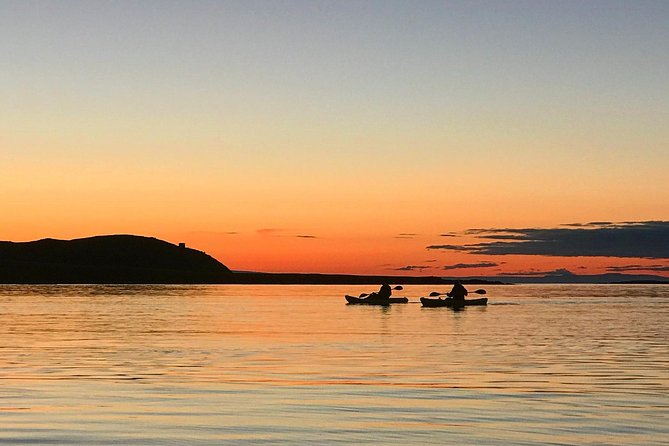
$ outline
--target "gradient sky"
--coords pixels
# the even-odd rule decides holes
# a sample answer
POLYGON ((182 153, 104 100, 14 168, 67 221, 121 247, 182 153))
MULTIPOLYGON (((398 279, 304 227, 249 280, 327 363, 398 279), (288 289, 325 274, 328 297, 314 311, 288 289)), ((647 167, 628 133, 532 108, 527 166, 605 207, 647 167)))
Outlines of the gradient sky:
POLYGON ((439 234, 454 233, 465 244, 470 228, 555 228, 567 223, 669 221, 669 1, 445 1, 439 2, 341 1, 178 1, 1 1, 0 9, 0 239, 17 241, 123 233, 150 235, 204 250, 235 270, 440 274, 444 266, 496 263, 496 267, 448 269, 448 276, 566 268, 579 273, 603 272, 612 266, 653 266, 661 275, 668 258, 641 259, 601 256, 486 255, 450 250, 429 250, 425 247, 445 242, 439 234))

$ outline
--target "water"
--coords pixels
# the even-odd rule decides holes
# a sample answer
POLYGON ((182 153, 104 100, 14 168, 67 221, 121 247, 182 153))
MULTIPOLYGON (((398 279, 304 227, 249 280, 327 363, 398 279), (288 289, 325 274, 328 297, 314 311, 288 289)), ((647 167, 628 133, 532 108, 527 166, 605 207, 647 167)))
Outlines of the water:
MULTIPOLYGON (((32 286, 0 285, 0 444, 66 445, 383 444, 543 445, 548 444, 615 445, 623 444, 668 445, 669 431, 669 286, 563 285, 487 286, 491 305, 455 311, 446 308, 424 309, 416 302, 388 308, 344 305, 343 294, 369 291, 370 287, 312 286, 32 286)), ((415 300, 435 287, 410 286, 400 293, 415 300)))

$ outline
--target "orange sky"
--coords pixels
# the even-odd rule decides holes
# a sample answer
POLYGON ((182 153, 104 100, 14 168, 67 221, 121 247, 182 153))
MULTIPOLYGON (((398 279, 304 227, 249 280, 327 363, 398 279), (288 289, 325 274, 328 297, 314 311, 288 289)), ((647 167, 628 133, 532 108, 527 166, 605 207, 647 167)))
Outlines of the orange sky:
MULTIPOLYGON (((155 236, 206 251, 235 270, 389 273, 408 265, 475 263, 491 259, 452 251, 427 251, 426 246, 442 242, 438 234, 472 228, 550 228, 572 222, 669 220, 669 128, 666 124, 669 107, 667 9, 659 4, 530 4, 509 3, 482 10, 469 2, 368 4, 257 3, 185 4, 159 11, 145 4, 77 3, 59 4, 9 3, 0 20, 0 52, 6 56, 0 79, 3 102, 0 118, 0 239, 19 241, 123 233, 155 236), (395 238, 402 233, 418 234, 412 238, 395 238)), ((498 256, 499 268, 449 270, 450 275, 565 268, 578 272, 602 272, 606 266, 656 262, 649 260, 498 256)), ((424 268, 423 273, 438 274, 441 270, 424 268)))

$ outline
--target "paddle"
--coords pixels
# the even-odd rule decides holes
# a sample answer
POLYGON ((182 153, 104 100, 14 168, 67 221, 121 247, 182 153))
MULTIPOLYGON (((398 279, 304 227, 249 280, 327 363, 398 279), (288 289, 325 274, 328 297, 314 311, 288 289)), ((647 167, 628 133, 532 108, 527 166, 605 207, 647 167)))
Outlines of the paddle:
MULTIPOLYGON (((482 289, 479 289, 474 291, 470 291, 467 293, 476 294, 482 294, 480 295, 486 294, 486 290, 482 289)), ((432 292, 428 295, 431 297, 433 297, 445 295, 449 294, 447 293, 441 293, 434 291, 436 292, 432 292)))
MULTIPOLYGON (((403 290, 403 287, 400 285, 399 285, 392 288, 390 289, 395 290, 403 290)), ((361 298, 363 298, 368 296, 372 293, 363 293, 358 296, 361 298)))

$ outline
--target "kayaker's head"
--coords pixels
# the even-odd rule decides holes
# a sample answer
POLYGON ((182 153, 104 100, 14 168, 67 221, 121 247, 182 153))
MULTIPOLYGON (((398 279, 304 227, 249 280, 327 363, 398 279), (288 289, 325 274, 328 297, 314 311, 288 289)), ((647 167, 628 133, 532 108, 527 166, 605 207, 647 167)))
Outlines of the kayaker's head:
POLYGON ((392 293, 391 288, 388 284, 384 283, 385 284, 382 284, 380 289, 379 291, 380 295, 381 293, 389 295, 392 293))

